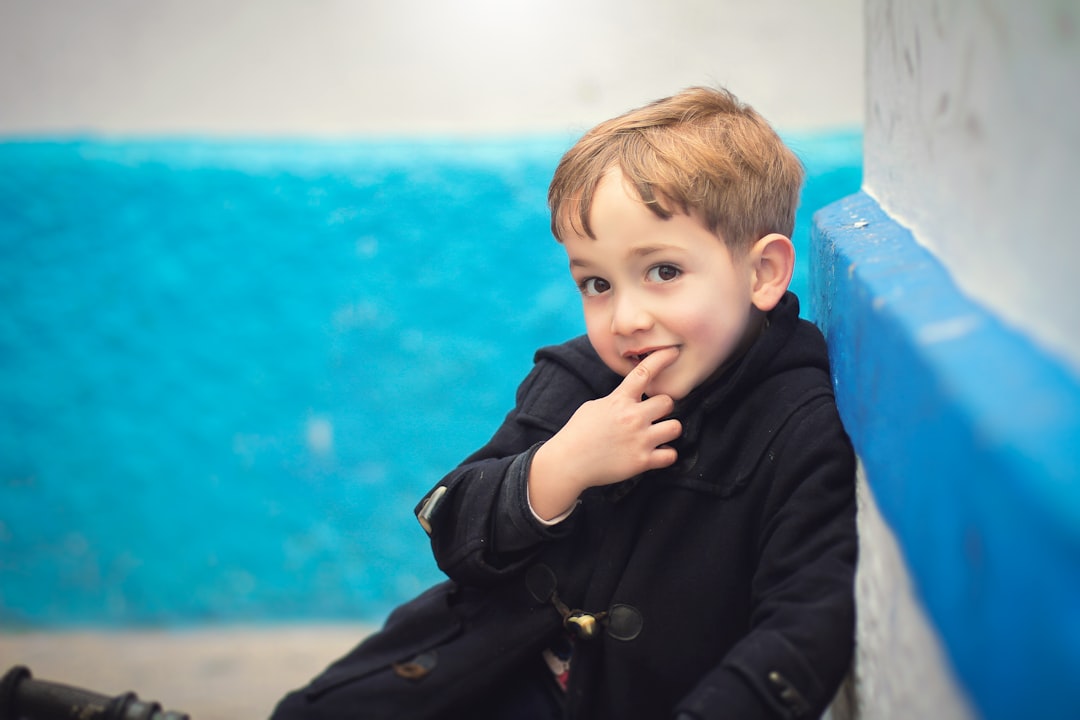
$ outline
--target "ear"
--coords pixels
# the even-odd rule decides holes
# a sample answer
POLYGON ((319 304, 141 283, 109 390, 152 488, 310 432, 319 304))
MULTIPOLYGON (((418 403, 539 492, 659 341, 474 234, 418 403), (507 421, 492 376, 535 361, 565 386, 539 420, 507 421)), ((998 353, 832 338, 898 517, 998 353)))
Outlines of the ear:
POLYGON ((787 290, 793 274, 795 258, 795 251, 791 240, 784 235, 773 233, 760 238, 751 248, 748 253, 751 275, 751 300, 754 306, 764 312, 771 311, 779 302, 787 290))

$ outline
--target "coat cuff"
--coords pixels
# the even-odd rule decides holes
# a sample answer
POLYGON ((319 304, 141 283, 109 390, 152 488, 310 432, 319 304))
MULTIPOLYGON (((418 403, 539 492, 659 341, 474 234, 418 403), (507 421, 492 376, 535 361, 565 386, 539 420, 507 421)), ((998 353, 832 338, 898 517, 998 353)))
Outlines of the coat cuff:
POLYGON ((494 522, 497 553, 511 553, 531 548, 538 543, 562 537, 568 530, 564 521, 569 513, 553 521, 544 521, 535 514, 528 500, 528 477, 533 457, 542 443, 537 443, 524 453, 515 458, 508 469, 498 496, 494 522))

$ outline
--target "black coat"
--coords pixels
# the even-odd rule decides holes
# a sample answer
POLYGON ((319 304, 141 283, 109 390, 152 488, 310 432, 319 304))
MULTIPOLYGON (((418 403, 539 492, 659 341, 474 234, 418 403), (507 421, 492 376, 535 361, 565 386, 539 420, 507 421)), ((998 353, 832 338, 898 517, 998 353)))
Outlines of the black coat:
POLYGON ((769 324, 742 359, 679 402, 673 414, 683 423, 676 464, 608 487, 588 489, 569 518, 551 528, 536 521, 525 500, 528 466, 537 447, 559 430, 582 403, 609 394, 622 379, 604 365, 584 337, 538 351, 533 370, 519 388, 516 406, 489 442, 448 475, 417 507, 438 563, 451 579, 394 611, 384 628, 279 705, 273 720, 482 717, 486 700, 538 666, 538 654, 563 628, 569 610, 581 610, 601 618, 600 633, 575 645, 566 716, 581 720, 657 720, 685 712, 700 720, 816 717, 822 713, 846 674, 853 651, 854 617, 853 581, 856 552, 853 453, 834 404, 824 340, 817 328, 798 318, 798 301, 790 292, 769 316, 769 324))
MULTIPOLYGON (((670 717, 678 709, 702 718, 813 717, 825 710, 852 660, 854 628, 853 578, 856 554, 853 453, 835 407, 824 340, 816 327, 798 318, 798 301, 790 292, 770 315, 767 328, 739 362, 677 404, 674 414, 684 424, 677 464, 610 487, 589 489, 569 519, 551 528, 536 522, 524 499, 529 462, 537 446, 557 431, 583 402, 609 394, 622 379, 605 366, 584 338, 538 351, 534 369, 519 388, 516 406, 489 442, 442 481, 439 501, 417 508, 430 519, 432 545, 439 567, 458 583, 486 588, 525 578, 539 564, 547 574, 564 606, 593 613, 619 608, 620 628, 613 615, 605 633, 576 645, 569 691, 569 716, 591 720, 670 717)), ((553 623, 561 618, 552 606, 553 623)))

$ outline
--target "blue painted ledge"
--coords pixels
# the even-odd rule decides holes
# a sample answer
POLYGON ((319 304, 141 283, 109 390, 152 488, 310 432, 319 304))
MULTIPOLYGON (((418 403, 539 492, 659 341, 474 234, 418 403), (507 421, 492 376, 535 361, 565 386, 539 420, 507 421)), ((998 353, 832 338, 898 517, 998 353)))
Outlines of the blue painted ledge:
POLYGON ((1027 338, 960 293, 945 268, 869 196, 859 192, 821 210, 815 215, 811 242, 810 299, 813 315, 829 340, 838 404, 883 514, 897 536, 926 609, 938 629, 960 679, 981 714, 987 718, 1080 718, 1080 537, 1080 381, 1027 338))

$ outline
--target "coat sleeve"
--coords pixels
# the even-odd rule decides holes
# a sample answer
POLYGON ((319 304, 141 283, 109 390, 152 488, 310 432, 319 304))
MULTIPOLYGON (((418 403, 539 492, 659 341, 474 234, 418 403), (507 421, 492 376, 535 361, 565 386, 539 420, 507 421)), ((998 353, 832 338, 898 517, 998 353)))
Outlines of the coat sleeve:
POLYGON ((822 400, 791 418, 761 461, 768 464, 772 483, 759 524, 757 569, 753 581, 753 609, 750 631, 676 708, 676 715, 703 720, 726 718, 818 718, 832 700, 850 665, 854 648, 854 576, 857 548, 855 521, 855 472, 853 452, 831 398, 822 400))
POLYGON ((569 531, 570 520, 551 526, 538 522, 527 502, 527 480, 532 458, 539 446, 561 428, 580 404, 590 397, 585 383, 556 362, 539 361, 518 388, 515 406, 487 444, 471 455, 445 477, 417 504, 416 515, 430 536, 433 553, 439 568, 454 580, 475 585, 490 585, 521 570, 545 542, 562 537, 569 531))

